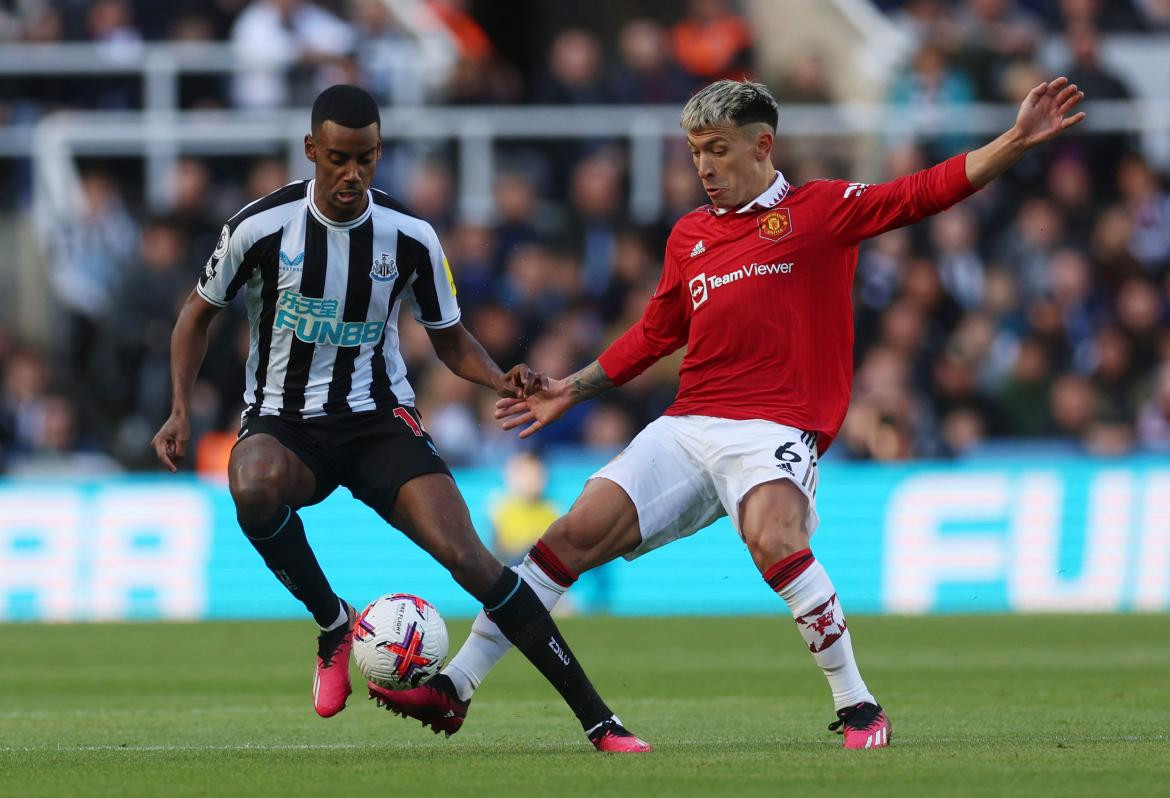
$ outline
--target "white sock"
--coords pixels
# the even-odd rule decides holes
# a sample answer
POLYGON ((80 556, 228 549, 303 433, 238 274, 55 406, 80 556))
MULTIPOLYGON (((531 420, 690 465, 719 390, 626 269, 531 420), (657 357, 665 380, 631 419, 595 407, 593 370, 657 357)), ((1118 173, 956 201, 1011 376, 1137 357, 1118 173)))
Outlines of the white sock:
POLYGON ((792 581, 776 591, 785 600, 814 659, 824 673, 832 691, 835 706, 837 710, 863 702, 877 703, 859 674, 851 644, 851 637, 833 585, 822 565, 816 560, 792 581))
MULTIPOLYGON (((441 672, 450 678, 461 700, 468 701, 490 671, 511 647, 511 643, 482 610, 475 619, 468 639, 441 672)), ((521 564, 513 568, 533 590, 547 610, 551 610, 567 589, 550 579, 546 573, 532 561, 531 557, 526 557, 521 564)))
POLYGON ((332 631, 348 623, 349 617, 347 608, 344 602, 339 600, 340 613, 337 619, 327 627, 319 627, 324 631, 332 631))

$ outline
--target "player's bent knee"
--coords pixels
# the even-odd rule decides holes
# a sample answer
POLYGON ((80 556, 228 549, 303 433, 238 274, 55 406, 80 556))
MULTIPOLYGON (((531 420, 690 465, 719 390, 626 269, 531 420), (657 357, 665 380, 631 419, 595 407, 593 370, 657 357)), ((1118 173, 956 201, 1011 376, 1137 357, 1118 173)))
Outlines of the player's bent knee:
POLYGON ((261 523, 272 517, 280 507, 286 503, 284 486, 285 482, 283 470, 279 464, 252 462, 235 469, 232 475, 230 489, 240 520, 247 523, 261 523))
POLYGON ((762 569, 796 552, 808 547, 809 539, 806 523, 808 509, 807 498, 787 480, 779 480, 758 486, 746 496, 741 504, 741 531, 754 561, 762 569))

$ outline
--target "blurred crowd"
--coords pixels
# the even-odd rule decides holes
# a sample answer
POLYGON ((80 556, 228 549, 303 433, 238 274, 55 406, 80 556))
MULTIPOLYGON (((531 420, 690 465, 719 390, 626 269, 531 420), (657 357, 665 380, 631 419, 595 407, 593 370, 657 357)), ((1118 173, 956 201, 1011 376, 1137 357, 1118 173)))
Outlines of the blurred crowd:
MULTIPOLYGON (((1020 438, 1103 455, 1170 450, 1170 190, 1130 136, 1112 134, 1068 137, 1023 160, 1010 175, 943 215, 864 244, 857 273, 854 401, 833 456, 878 460, 959 456, 1020 438)), ((0 329, 0 471, 33 472, 153 467, 148 441, 169 409, 168 337, 178 306, 190 290, 224 220, 242 205, 289 180, 283 160, 232 161, 183 157, 176 166, 174 206, 161 214, 144 207, 119 171, 97 162, 83 167, 80 217, 56 241, 50 277, 65 319, 59 348, 26 347, 14 330, 0 329)), ((666 154, 661 218, 638 226, 628 218, 628 151, 610 141, 501 145, 491 223, 472 224, 456 215, 454 155, 439 145, 389 146, 377 182, 437 227, 455 273, 464 322, 504 368, 521 360, 557 378, 582 367, 638 318, 658 279, 664 240, 676 219, 705 201, 681 140, 666 154)), ((1098 57, 1101 32, 1170 29, 1170 0, 908 0, 877 3, 915 44, 887 90, 894 117, 915 122, 889 128, 881 174, 856 174, 850 160, 807 139, 777 142, 777 165, 795 185, 814 178, 889 179, 929 165, 981 140, 934 132, 930 123, 941 103, 1017 101, 1059 67, 1093 99, 1126 99, 1132 89, 1098 57), (1066 61, 1053 67, 1040 54, 1054 40, 1066 61)), ((183 86, 185 105, 261 107, 306 104, 319 87, 340 81, 361 82, 387 103, 404 101, 379 60, 407 39, 379 0, 316 4, 303 0, 171 2, 165 15, 129 0, 0 2, 0 41, 92 39, 124 47, 159 38, 231 40, 244 51, 280 50, 286 60, 228 80, 198 78, 183 86), (288 47, 259 48, 249 45, 279 35, 288 47)), ((739 5, 723 0, 691 0, 668 18, 630 17, 609 36, 583 27, 558 30, 531 69, 506 61, 476 17, 476 3, 431 0, 425 4, 459 42, 459 56, 444 84, 424 87, 429 103, 682 103, 696 87, 719 77, 753 74, 753 29, 739 5)), ((444 456, 454 465, 496 464, 524 447, 492 421, 494 398, 438 365, 422 327, 402 319, 402 347, 421 411, 444 456)), ((248 337, 239 303, 218 318, 196 392, 190 466, 221 475, 240 412, 248 337)), ((620 448, 674 398, 680 352, 628 385, 572 412, 532 441, 545 454, 563 447, 606 455, 620 448)), ((135 107, 137 86, 116 79, 83 91, 70 82, 0 93, 0 120, 65 107, 135 107)), ((783 103, 832 101, 824 64, 810 58, 768 80, 783 103)))

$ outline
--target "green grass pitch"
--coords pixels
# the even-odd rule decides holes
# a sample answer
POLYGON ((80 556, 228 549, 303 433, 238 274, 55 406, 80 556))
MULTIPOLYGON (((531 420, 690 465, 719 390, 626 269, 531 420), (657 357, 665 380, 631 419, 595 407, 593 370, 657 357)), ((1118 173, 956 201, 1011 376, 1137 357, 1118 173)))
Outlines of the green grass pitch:
MULTIPOLYGON (((316 718, 309 703, 313 629, 307 622, 0 626, 0 796, 347 796, 806 795, 1170 795, 1170 615, 898 618, 858 617, 850 620, 863 672, 893 717, 895 746, 885 751, 843 751, 825 726, 832 718, 828 692, 789 619, 780 616, 719 619, 569 618, 561 626, 603 694, 631 727, 658 747, 650 756, 624 757, 594 753, 556 693, 514 652, 479 691, 464 730, 448 740, 380 710, 356 692, 345 712, 330 721, 316 718)), ((468 623, 451 623, 453 645, 464 639, 468 623)))

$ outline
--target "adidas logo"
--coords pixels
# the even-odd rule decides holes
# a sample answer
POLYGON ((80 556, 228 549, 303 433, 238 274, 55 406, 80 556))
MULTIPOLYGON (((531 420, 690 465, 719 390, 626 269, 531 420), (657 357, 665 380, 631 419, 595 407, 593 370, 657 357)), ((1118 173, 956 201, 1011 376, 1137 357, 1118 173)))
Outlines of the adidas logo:
POLYGON ((691 251, 690 256, 692 258, 702 254, 706 251, 705 249, 704 242, 700 240, 691 251))

